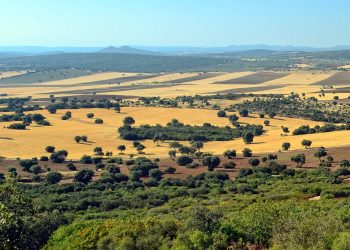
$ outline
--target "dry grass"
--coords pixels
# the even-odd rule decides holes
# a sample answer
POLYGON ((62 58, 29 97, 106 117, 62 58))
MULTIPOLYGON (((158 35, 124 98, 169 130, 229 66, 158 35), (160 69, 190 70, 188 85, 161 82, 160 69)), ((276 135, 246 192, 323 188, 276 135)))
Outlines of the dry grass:
MULTIPOLYGON (((134 117, 136 121, 136 125, 145 124, 149 124, 154 125, 158 123, 164 125, 172 119, 175 118, 186 124, 200 125, 205 122, 209 122, 214 125, 223 126, 229 125, 228 118, 218 118, 215 110, 184 109, 152 108, 148 107, 127 107, 122 109, 122 113, 118 114, 111 110, 99 109, 85 109, 71 110, 73 119, 65 121, 59 119, 66 110, 59 110, 58 114, 52 115, 45 110, 41 111, 53 125, 46 127, 29 126, 29 129, 24 131, 7 129, 2 127, 11 123, 2 123, 0 130, 0 155, 11 158, 21 157, 26 158, 48 154, 44 150, 47 145, 53 145, 58 149, 64 149, 69 150, 69 159, 78 159, 84 154, 92 154, 94 147, 100 146, 106 151, 112 151, 117 154, 116 147, 121 144, 126 145, 127 149, 126 153, 136 153, 136 151, 132 146, 132 142, 123 140, 118 137, 117 129, 122 123, 124 116, 130 116, 134 117), (90 142, 78 144, 74 142, 73 137, 77 135, 87 135, 90 142), (103 118, 104 124, 95 124, 93 119, 86 118, 86 113, 93 112, 96 118, 103 118)), ((284 118, 271 119, 271 126, 266 127, 266 134, 255 138, 255 142, 250 145, 245 145, 241 139, 224 142, 210 142, 205 144, 204 150, 220 154, 227 149, 236 149, 238 152, 247 146, 257 153, 279 151, 283 142, 290 142, 293 150, 302 148, 300 143, 302 139, 309 139, 313 141, 313 146, 317 147, 321 146, 330 147, 350 145, 348 139, 350 135, 350 131, 343 131, 319 134, 300 136, 281 136, 281 126, 288 126, 292 132, 297 126, 309 124, 311 126, 321 123, 298 119, 284 118)), ((158 147, 152 141, 148 140, 142 143, 147 147, 145 152, 152 157, 166 157, 169 149, 167 142, 158 147)), ((239 122, 254 124, 263 124, 264 119, 253 116, 254 117, 241 118, 239 122)))
POLYGON ((0 72, 0 79, 11 77, 25 74, 26 73, 28 72, 26 71, 6 71, 4 72, 0 72))

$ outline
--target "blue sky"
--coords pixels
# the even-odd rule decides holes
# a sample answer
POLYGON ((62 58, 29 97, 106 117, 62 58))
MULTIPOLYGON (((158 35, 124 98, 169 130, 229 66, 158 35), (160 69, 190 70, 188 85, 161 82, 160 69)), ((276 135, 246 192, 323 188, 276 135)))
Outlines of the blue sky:
POLYGON ((0 45, 34 45, 57 46, 98 46, 117 45, 176 46, 220 46, 244 44, 268 44, 321 46, 350 45, 350 34, 349 30, 350 16, 350 1, 344 0, 0 0, 0 45))

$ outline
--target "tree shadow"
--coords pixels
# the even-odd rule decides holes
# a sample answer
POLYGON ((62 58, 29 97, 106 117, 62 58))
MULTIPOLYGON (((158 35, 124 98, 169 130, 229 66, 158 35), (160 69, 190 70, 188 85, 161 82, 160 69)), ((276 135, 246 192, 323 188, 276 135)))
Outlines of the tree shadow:
POLYGON ((7 137, 0 137, 0 140, 15 140, 13 138, 7 137))

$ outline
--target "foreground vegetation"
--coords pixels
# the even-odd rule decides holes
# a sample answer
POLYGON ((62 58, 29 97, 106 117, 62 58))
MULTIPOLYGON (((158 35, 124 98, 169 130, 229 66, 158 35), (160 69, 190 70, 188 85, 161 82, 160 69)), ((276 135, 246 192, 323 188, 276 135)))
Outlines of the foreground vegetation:
POLYGON ((77 182, 70 184, 41 184, 33 186, 18 184, 10 177, 0 185, 1 207, 1 217, 6 223, 0 223, 0 235, 1 248, 37 249, 44 246, 44 249, 225 249, 230 246, 234 249, 347 249, 350 240, 349 209, 350 190, 347 183, 343 183, 340 173, 333 173, 323 167, 312 171, 298 170, 289 170, 273 162, 268 162, 265 166, 242 169, 236 180, 230 180, 225 173, 208 172, 194 177, 190 176, 184 180, 154 177, 143 180, 133 177, 123 178, 117 173, 94 182, 77 182), (308 199, 319 196, 320 200, 313 201, 308 199))

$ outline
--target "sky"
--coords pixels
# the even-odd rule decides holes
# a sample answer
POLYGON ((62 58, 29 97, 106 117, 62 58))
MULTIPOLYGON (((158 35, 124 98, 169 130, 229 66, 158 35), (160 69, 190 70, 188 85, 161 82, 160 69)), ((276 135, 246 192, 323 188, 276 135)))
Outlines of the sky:
POLYGON ((150 46, 198 46, 209 47, 248 44, 295 45, 322 47, 340 45, 350 45, 350 34, 349 30, 350 16, 350 1, 344 0, 0 0, 0 46, 19 46, 30 45, 53 46, 113 46, 127 45, 150 46))

